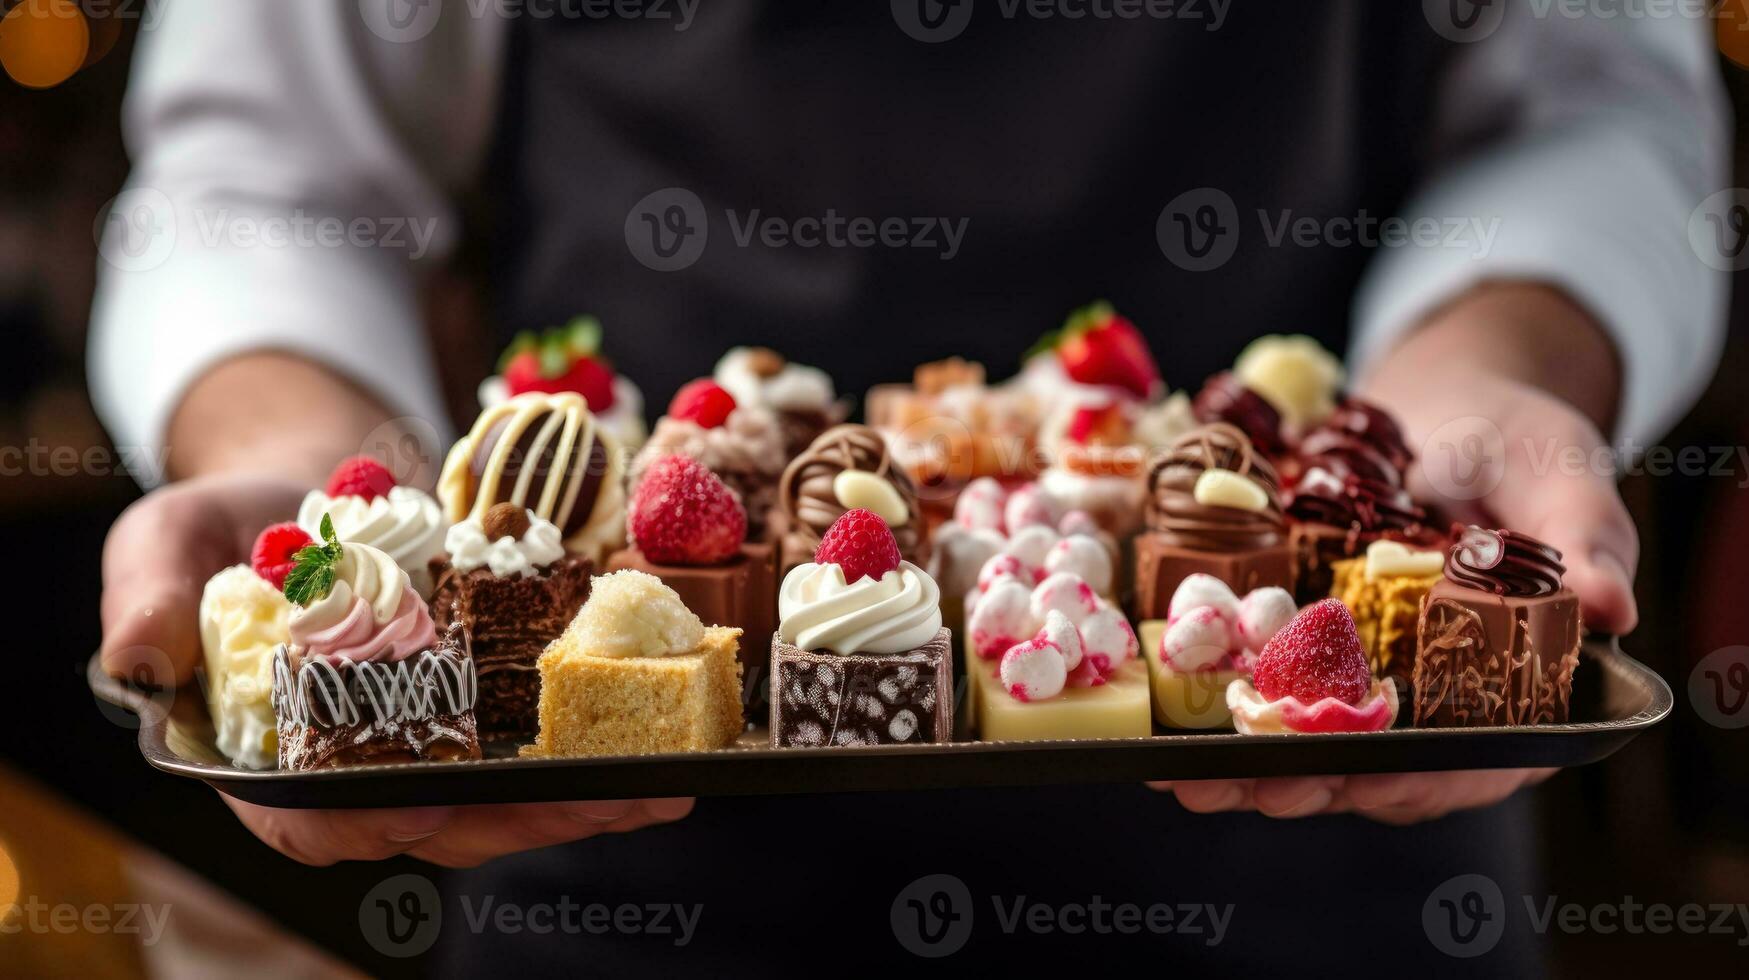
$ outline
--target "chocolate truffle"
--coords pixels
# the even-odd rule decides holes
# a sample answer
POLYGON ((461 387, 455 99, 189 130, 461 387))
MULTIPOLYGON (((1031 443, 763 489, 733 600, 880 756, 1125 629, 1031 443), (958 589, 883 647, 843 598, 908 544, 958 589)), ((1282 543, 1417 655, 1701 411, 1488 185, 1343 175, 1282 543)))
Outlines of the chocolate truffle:
MULTIPOLYGON (((865 425, 846 424, 831 428, 786 467, 779 487, 779 505, 782 530, 779 561, 781 575, 798 565, 811 561, 824 533, 842 514, 856 506, 876 512, 890 526, 904 559, 921 564, 926 556, 922 531, 922 517, 914 485, 893 457, 882 434, 865 425), (839 494, 848 485, 840 478, 850 470, 870 474, 890 488, 892 494, 878 493, 885 501, 865 500, 842 501, 839 494)), ((852 481, 852 485, 875 486, 864 481, 852 481)))
POLYGON ((1271 585, 1292 589, 1293 557, 1287 542, 1275 470, 1237 426, 1218 422, 1186 433, 1153 467, 1148 479, 1147 530, 1136 538, 1136 598, 1138 619, 1165 619, 1174 592, 1185 577, 1198 572, 1215 576, 1240 594, 1271 585), (1226 482, 1244 491, 1245 506, 1215 503, 1207 490, 1216 482, 1226 482), (1239 483, 1208 475, 1221 470, 1239 483))
POLYGON ((1420 727, 1471 727, 1564 723, 1568 717, 1572 677, 1578 662, 1581 631, 1579 599, 1562 581, 1565 570, 1559 552, 1530 536, 1511 531, 1495 531, 1472 526, 1463 531, 1447 558, 1444 577, 1422 601, 1413 679, 1415 726, 1420 727))

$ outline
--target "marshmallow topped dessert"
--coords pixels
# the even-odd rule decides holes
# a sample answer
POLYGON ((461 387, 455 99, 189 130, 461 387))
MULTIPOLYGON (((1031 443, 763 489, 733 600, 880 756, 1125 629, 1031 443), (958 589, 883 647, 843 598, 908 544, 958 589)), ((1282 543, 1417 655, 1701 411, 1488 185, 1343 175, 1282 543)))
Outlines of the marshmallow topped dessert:
POLYGON ((1153 688, 1155 718, 1171 728, 1200 729, 1227 727, 1232 721, 1225 693, 1233 681, 1251 676, 1257 655, 1298 610, 1286 589, 1268 586, 1239 597, 1220 579, 1199 572, 1186 578, 1175 591, 1166 619, 1141 622, 1139 632, 1153 688))
POLYGON ((773 747, 908 744, 951 741, 952 728, 951 634, 942 624, 939 589, 932 578, 902 557, 894 534, 878 514, 854 508, 837 518, 823 537, 812 562, 799 564, 785 576, 779 595, 779 624, 771 645, 771 738, 773 747))
POLYGON ((277 718, 280 768, 306 770, 348 765, 480 758, 475 718, 476 678, 465 633, 458 624, 439 638, 424 600, 416 594, 405 572, 386 553, 366 545, 341 543, 327 518, 322 519, 320 542, 301 548, 284 583, 284 593, 293 606, 288 625, 289 638, 275 654, 273 700, 277 718))

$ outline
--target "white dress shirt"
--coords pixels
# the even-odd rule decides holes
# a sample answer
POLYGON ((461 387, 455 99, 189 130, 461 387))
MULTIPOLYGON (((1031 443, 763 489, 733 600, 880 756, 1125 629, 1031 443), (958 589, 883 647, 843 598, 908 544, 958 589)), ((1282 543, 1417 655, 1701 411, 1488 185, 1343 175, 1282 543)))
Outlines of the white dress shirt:
MULTIPOLYGON (((451 197, 476 178, 489 141, 508 27, 495 4, 453 3, 411 42, 353 0, 168 0, 141 38, 125 108, 126 137, 136 166, 104 235, 90 351, 93 398, 117 445, 156 449, 187 386, 215 363, 248 350, 284 349, 329 365, 374 393, 394 411, 449 428, 416 298, 419 270, 448 253, 459 235, 451 197)), ((1487 250, 1404 246, 1379 249, 1356 301, 1352 366, 1359 370, 1428 313, 1483 278, 1530 278, 1558 284, 1596 315, 1618 344, 1627 377, 1619 433, 1643 442, 1660 436, 1692 403, 1710 378, 1723 338, 1727 277, 1702 263, 1688 243, 1690 215, 1726 183, 1729 127, 1707 19, 1568 17, 1555 5, 1512 4, 1490 37, 1460 46, 1432 127, 1450 163, 1421 189, 1401 218, 1488 217, 1493 234, 1487 250)))

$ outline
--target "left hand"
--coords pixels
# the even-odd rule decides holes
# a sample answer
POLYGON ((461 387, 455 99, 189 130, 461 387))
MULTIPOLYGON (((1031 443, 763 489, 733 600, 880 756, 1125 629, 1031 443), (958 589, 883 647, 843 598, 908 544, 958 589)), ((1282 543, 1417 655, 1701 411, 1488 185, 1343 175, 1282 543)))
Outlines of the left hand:
MULTIPOLYGON (((1485 287, 1455 304, 1404 341, 1359 384, 1356 393, 1393 411, 1420 457, 1451 450, 1435 443, 1457 430, 1490 426, 1499 432, 1504 458, 1485 460, 1475 500, 1454 499, 1417 464, 1409 488, 1455 520, 1517 530, 1538 537, 1563 553, 1567 583, 1579 596, 1587 630, 1625 634, 1638 621, 1631 580, 1638 556, 1638 535, 1616 489, 1614 472, 1591 461, 1610 458, 1599 424, 1606 424, 1620 379, 1607 338, 1585 312, 1547 286, 1519 285, 1485 287)), ((1253 809, 1275 818, 1351 812, 1396 825, 1434 819, 1456 810, 1488 806, 1549 777, 1555 771, 1540 769, 1149 783, 1175 793, 1185 807, 1198 813, 1253 809)))

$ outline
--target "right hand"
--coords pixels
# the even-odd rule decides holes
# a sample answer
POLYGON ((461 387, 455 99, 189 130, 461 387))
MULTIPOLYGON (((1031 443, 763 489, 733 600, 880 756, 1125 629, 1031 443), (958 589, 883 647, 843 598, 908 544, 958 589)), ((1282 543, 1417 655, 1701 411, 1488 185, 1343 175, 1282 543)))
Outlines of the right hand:
MULTIPOLYGON (((110 530, 103 553, 102 664, 113 675, 164 687, 189 683, 202 656, 198 627, 199 602, 206 580, 227 566, 246 561, 260 529, 293 517, 307 487, 287 477, 219 474, 188 479, 150 493, 125 511, 110 530)), ((278 810, 223 797, 245 826, 265 843, 294 860, 318 866, 345 860, 377 860, 404 853, 450 867, 472 866, 505 854, 678 820, 691 811, 691 799, 615 801, 372 810, 278 810)))

